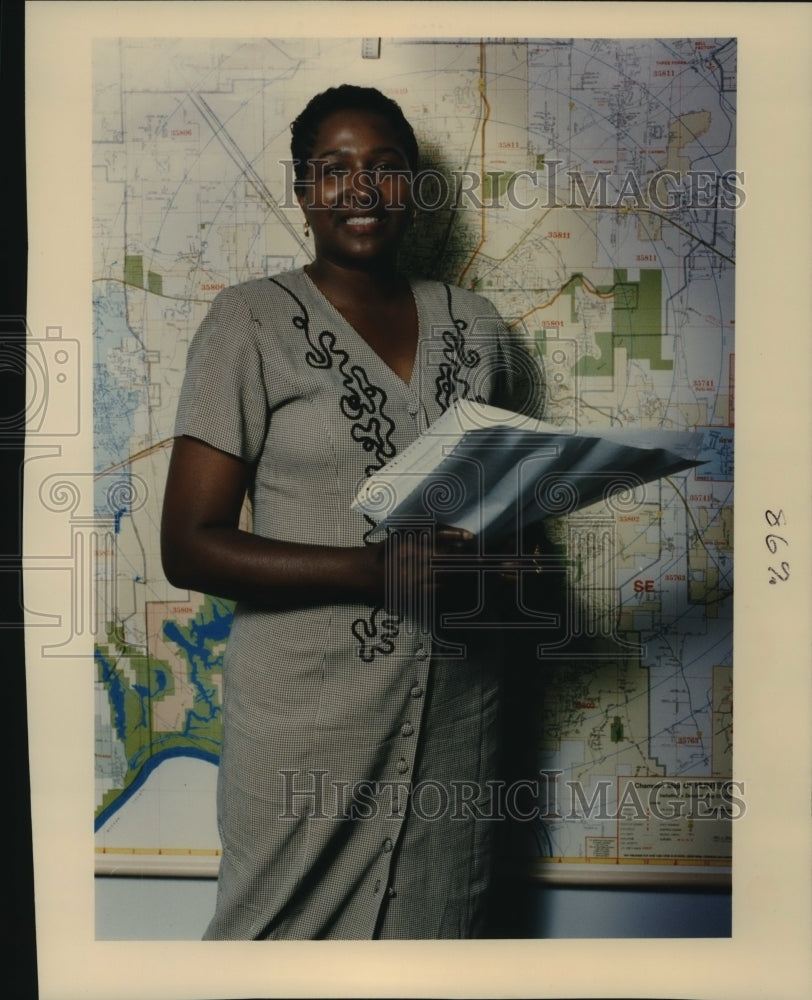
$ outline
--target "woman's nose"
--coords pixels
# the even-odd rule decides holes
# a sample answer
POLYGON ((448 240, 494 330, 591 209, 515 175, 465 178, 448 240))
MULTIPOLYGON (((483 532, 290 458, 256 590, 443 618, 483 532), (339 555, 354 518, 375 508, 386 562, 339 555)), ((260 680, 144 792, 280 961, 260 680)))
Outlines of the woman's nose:
POLYGON ((362 209, 375 209, 381 201, 381 194, 378 187, 378 178, 376 173, 368 169, 359 169, 350 172, 344 179, 344 183, 342 191, 342 202, 348 207, 362 209))

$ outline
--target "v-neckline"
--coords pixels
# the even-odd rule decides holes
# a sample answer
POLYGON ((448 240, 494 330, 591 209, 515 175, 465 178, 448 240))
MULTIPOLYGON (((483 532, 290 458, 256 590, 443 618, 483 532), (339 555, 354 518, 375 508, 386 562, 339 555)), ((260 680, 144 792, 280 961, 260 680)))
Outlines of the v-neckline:
POLYGON ((403 386, 411 392, 418 366, 420 349, 420 345, 423 338, 423 324, 419 299, 412 279, 407 276, 406 280, 414 303, 417 320, 417 335, 411 371, 408 380, 404 379, 372 346, 329 299, 302 267, 299 272, 309 287, 319 298, 327 308, 349 332, 383 368, 403 386))

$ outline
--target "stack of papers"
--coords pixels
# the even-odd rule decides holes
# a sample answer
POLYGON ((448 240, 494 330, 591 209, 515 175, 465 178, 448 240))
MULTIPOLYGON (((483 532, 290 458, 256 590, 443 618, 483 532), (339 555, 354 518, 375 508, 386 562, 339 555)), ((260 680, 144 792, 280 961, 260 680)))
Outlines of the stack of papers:
POLYGON ((620 493, 626 495, 649 482, 701 464, 695 457, 702 447, 702 432, 619 429, 598 433, 569 433, 561 428, 485 404, 459 400, 407 448, 364 482, 352 505, 386 528, 407 520, 427 518, 480 535, 499 535, 547 518, 565 514, 620 493))

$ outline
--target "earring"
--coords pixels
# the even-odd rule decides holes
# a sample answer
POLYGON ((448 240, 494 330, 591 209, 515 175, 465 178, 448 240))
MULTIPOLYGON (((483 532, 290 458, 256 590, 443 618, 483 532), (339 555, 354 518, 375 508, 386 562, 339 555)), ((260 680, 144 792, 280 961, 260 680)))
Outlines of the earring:
POLYGON ((305 220, 303 229, 305 237, 309 237, 310 235, 310 226, 309 222, 306 218, 305 220))

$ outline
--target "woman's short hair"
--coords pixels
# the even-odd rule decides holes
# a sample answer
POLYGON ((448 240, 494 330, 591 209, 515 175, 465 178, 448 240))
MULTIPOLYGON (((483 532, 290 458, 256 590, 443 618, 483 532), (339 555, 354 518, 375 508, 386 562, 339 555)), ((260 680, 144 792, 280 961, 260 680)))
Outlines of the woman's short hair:
POLYGON ((419 160, 418 144, 413 130, 398 104, 375 88, 344 84, 326 90, 314 96, 291 125, 291 152, 294 162, 294 174, 297 181, 305 179, 307 171, 307 163, 313 156, 317 131, 324 120, 335 112, 350 110, 360 110, 379 114, 387 119, 401 143, 411 170, 417 170, 419 160))

